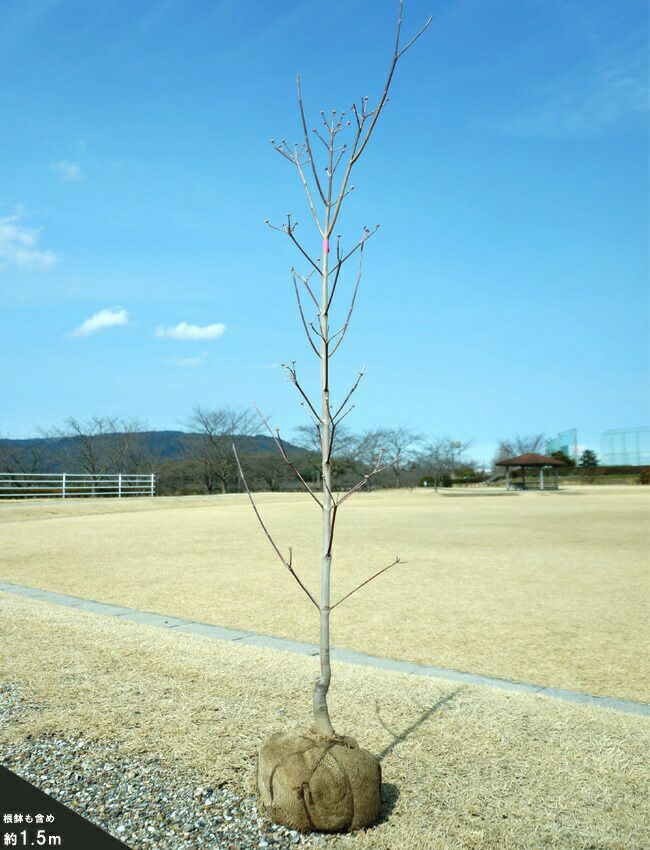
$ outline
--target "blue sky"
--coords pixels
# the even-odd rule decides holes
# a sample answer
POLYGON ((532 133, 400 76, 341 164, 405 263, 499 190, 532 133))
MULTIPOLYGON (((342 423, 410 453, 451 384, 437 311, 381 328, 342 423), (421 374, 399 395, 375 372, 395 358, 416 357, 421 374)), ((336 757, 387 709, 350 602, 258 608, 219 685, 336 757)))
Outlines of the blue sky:
MULTIPOLYGON (((296 173, 268 144, 271 137, 299 139, 294 76, 300 70, 307 110, 346 109, 362 95, 380 95, 391 51, 396 4, 393 0, 193 0, 4 0, 0 5, 0 334, 2 340, 0 434, 22 438, 73 416, 116 413, 145 420, 151 428, 182 428, 195 404, 246 406, 255 400, 287 434, 304 419, 279 363, 294 359, 308 386, 316 386, 317 365, 302 336, 288 270, 298 259, 283 236, 264 227, 266 217, 278 223, 290 209, 304 224, 303 239, 319 253, 296 173)), ((383 225, 367 247, 357 311, 334 368, 334 392, 343 392, 361 365, 367 367, 350 428, 407 425, 426 434, 474 440, 473 455, 488 458, 498 438, 577 427, 580 443, 599 449, 600 434, 608 428, 648 424, 648 29, 646 3, 638 0, 405 0, 405 33, 412 33, 432 12, 433 26, 399 67, 390 102, 359 167, 339 231, 350 245, 365 225, 383 225)))

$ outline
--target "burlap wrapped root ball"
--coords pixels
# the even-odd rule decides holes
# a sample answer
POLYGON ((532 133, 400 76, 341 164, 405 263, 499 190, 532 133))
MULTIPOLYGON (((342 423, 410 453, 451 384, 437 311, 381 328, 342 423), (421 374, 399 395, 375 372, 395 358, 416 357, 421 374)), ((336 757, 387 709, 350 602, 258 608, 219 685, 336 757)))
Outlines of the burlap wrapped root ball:
POLYGON ((380 809, 381 769, 378 759, 369 752, 359 747, 353 738, 326 739, 310 733, 303 734, 283 732, 274 734, 259 750, 258 786, 262 804, 269 815, 275 822, 303 832, 348 832, 371 825, 377 820, 380 809))

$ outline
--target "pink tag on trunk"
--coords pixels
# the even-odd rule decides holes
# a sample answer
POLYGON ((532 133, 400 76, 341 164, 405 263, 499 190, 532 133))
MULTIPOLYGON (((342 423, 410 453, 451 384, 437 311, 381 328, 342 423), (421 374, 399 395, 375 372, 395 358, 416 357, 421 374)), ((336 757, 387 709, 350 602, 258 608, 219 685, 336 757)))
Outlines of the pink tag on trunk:
POLYGON ((329 241, 326 237, 323 240, 323 254, 324 258, 328 253, 329 255, 329 241))

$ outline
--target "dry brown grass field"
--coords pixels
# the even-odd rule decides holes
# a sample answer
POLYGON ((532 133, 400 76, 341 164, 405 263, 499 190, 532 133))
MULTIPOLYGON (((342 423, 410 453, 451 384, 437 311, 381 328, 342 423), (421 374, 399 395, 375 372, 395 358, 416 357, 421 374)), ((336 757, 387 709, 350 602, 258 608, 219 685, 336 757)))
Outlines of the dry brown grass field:
MULTIPOLYGON (((640 488, 598 488, 543 494, 405 492, 362 494, 341 512, 335 567, 335 599, 398 554, 408 561, 370 585, 334 612, 335 644, 377 654, 633 699, 647 699, 644 640, 647 634, 647 523, 650 493, 640 488)), ((385 787, 396 799, 377 827, 348 838, 329 837, 326 846, 391 850, 525 850, 581 848, 636 850, 650 845, 648 750, 650 739, 649 719, 550 699, 336 663, 330 704, 338 731, 354 734, 382 759, 385 787)), ((155 629, 0 592, 0 679, 16 686, 27 708, 0 733, 0 744, 50 734, 117 743, 126 754, 158 758, 176 772, 227 785, 238 794, 254 794, 256 749, 269 732, 308 725, 315 658, 155 629)), ((270 550, 243 496, 0 504, 0 580, 251 630, 313 641, 318 637, 312 610, 270 550)), ((318 514, 301 495, 261 494, 260 509, 283 548, 293 545, 296 565, 313 589, 318 585, 318 514)))
MULTIPOLYGON (((330 705, 338 730, 354 734, 382 759, 384 785, 396 800, 379 825, 346 838, 310 839, 306 846, 382 850, 588 850, 639 850, 650 846, 650 784, 647 767, 650 738, 649 719, 555 700, 335 663, 330 705)), ((308 724, 314 658, 229 643, 139 625, 0 593, 0 676, 16 685, 26 702, 26 711, 10 726, 0 730, 0 744, 51 733, 56 736, 82 735, 86 741, 117 742, 121 751, 145 760, 154 756, 179 775, 198 772, 206 785, 224 783, 244 796, 254 792, 256 750, 269 733, 308 724)))
MULTIPOLYGON (((648 559, 650 487, 581 487, 554 493, 507 493, 503 491, 385 492, 358 495, 343 506, 338 519, 334 566, 334 600, 399 554, 407 563, 392 569, 334 611, 333 644, 368 653, 623 698, 645 700, 650 698, 647 644, 649 615, 648 559)), ((313 642, 317 641, 317 624, 312 607, 283 568, 261 532, 245 496, 230 496, 0 504, 0 580, 217 624, 313 642)), ((260 494, 260 512, 283 550, 293 547, 295 566, 310 588, 318 589, 319 511, 307 497, 290 494, 260 494)))

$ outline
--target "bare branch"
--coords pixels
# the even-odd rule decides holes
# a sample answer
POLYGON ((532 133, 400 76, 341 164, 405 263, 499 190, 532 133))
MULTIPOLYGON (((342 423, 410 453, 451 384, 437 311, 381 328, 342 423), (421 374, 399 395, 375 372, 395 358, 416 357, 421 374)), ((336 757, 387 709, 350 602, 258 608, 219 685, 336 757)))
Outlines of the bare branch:
POLYGON ((334 125, 334 111, 332 117, 332 124, 330 128, 329 159, 329 168, 327 169, 328 181, 328 188, 326 205, 327 209, 326 218, 326 228, 329 220, 329 213, 331 206, 331 202, 333 186, 333 179, 334 171, 333 167, 334 145, 335 134, 334 125))
POLYGON ((322 510, 323 507, 322 503, 318 498, 288 456, 283 444, 280 438, 279 429, 274 432, 269 423, 255 403, 254 407, 263 423, 266 427, 274 441, 283 459, 294 473, 305 489, 317 503, 322 510))
POLYGON ((360 157, 367 146, 379 117, 387 100, 392 79, 399 59, 426 30, 432 21, 431 16, 412 40, 401 51, 399 46, 402 20, 403 0, 400 0, 399 11, 396 32, 394 53, 384 90, 378 105, 371 113, 367 113, 367 97, 362 98, 361 116, 359 116, 356 106, 352 106, 357 125, 357 131, 333 214, 329 220, 329 224, 327 236, 329 236, 337 221, 343 199, 347 193, 347 184, 353 167, 360 157), (370 124, 361 143, 360 142, 367 118, 371 118, 370 124))
POLYGON ((294 156, 294 161, 298 170, 304 189, 306 193, 312 214, 317 227, 322 236, 324 232, 319 221, 315 208, 309 186, 305 178, 300 160, 296 149, 294 156))
MULTIPOLYGON (((291 222, 291 213, 287 213, 287 223, 280 226, 274 225, 267 218, 264 223, 271 229, 275 231, 284 233, 288 235, 299 250, 311 265, 313 267, 313 271, 319 272, 321 271, 316 261, 313 260, 307 253, 295 237, 295 231, 298 225, 298 222, 291 222)), ((312 298, 314 297, 312 293, 312 298)))
POLYGON ((343 145, 339 150, 339 154, 333 166, 332 170, 332 174, 335 174, 340 163, 347 149, 346 145, 343 145))
MULTIPOLYGON (((326 463, 330 465, 333 450, 335 437, 336 427, 336 423, 333 422, 330 410, 330 418, 331 426, 329 434, 329 443, 328 452, 326 458, 326 463)), ((324 486, 327 486, 331 499, 334 504, 334 508, 336 508, 335 499, 334 501, 333 495, 324 477, 324 486)))
POLYGON ((403 563, 399 557, 397 557, 392 563, 385 567, 363 582, 347 594, 340 599, 333 605, 331 606, 330 610, 332 610, 375 578, 398 564, 403 563))
POLYGON ((380 114, 387 100, 392 79, 398 62, 400 58, 428 28, 432 20, 431 16, 412 40, 401 51, 399 47, 400 35, 402 22, 403 0, 400 0, 400 4, 396 34, 394 54, 387 80, 383 93, 378 106, 373 112, 373 116, 369 128, 361 145, 352 160, 353 165, 358 160, 369 141, 380 114))
POLYGON ((346 194, 347 184, 349 180, 352 168, 356 160, 355 155, 360 138, 363 130, 364 120, 363 115, 361 121, 357 129, 344 175, 341 184, 338 197, 335 205, 334 212, 329 221, 329 225, 325 236, 329 237, 335 226, 340 210, 344 195, 346 194))
POLYGON ((320 269, 318 265, 308 254, 296 238, 294 234, 298 226, 298 221, 291 223, 291 216, 290 212, 287 216, 287 223, 281 228, 273 228, 276 229, 281 229, 288 234, 291 239, 298 249, 311 265, 315 271, 320 272, 320 269))
POLYGON ((359 490, 373 477, 391 467, 399 458, 394 458, 388 463, 382 466, 378 466, 384 449, 380 450, 380 451, 376 466, 370 473, 364 474, 363 478, 337 501, 337 505, 341 504, 359 490))
POLYGON ((315 599, 294 571, 292 564, 292 551, 290 548, 290 559, 289 561, 283 556, 264 523, 261 517, 246 481, 234 443, 233 442, 232 447, 241 480, 259 522, 264 532, 276 553, 284 565, 317 609, 319 609, 319 606, 315 599))
POLYGON ((317 421, 320 422, 320 419, 312 403, 298 381, 295 366, 295 360, 290 364, 281 364, 288 375, 291 381, 296 387, 308 406, 317 421))
POLYGON ((317 418, 313 416, 313 414, 309 409, 307 405, 302 401, 298 403, 300 404, 300 405, 307 413, 307 414, 313 417, 313 423, 316 428, 319 429, 320 422, 317 418))
POLYGON ((339 415, 357 388, 363 376, 365 371, 365 366, 360 371, 356 380, 352 387, 341 404, 332 418, 334 419, 338 418, 339 415))
POLYGON ((330 352, 330 356, 333 356, 343 340, 345 336, 354 308, 362 274, 363 244, 360 249, 358 271, 356 283, 354 288, 349 310, 342 328, 336 335, 340 333, 340 337, 330 352))
POLYGON ((324 489, 328 492, 329 496, 330 499, 333 505, 333 510, 336 506, 336 501, 333 493, 326 480, 323 477, 322 481, 324 489))
POLYGON ((355 406, 356 405, 352 404, 349 409, 342 413, 338 418, 335 424, 338 425, 345 417, 351 413, 354 408, 355 410, 355 406))
MULTIPOLYGON (((366 241, 376 234, 381 225, 377 224, 372 230, 370 230, 364 226, 362 233, 362 237, 348 253, 339 259, 337 254, 337 264, 328 271, 328 277, 332 274, 337 274, 341 266, 358 250, 364 245, 366 241)), ((328 307, 330 306, 332 298, 330 297, 328 307)), ((337 237, 337 245, 338 243, 338 239, 341 237, 337 237)))
POLYGON ((316 128, 312 128, 312 131, 328 150, 329 150, 329 146, 327 141, 325 139, 318 131, 316 128))
POLYGON ((323 334, 320 330, 316 328, 315 324, 312 322, 310 322, 309 325, 315 335, 319 337, 322 340, 324 340, 323 334))
POLYGON ((305 287, 315 305, 317 309, 320 309, 320 305, 315 296, 312 290, 309 285, 309 281, 315 271, 312 270, 307 277, 300 275, 293 266, 290 271, 294 275, 299 278, 305 287))
POLYGON ((303 130, 306 148, 308 155, 317 189, 324 204, 327 203, 317 174, 317 171, 310 144, 303 104, 302 97, 300 76, 297 74, 297 83, 298 101, 300 114, 303 130))
POLYGON ((313 341, 309 332, 303 310, 299 292, 296 280, 296 273, 293 271, 293 282, 300 315, 304 330, 310 345, 318 358, 320 359, 321 355, 313 341))
POLYGON ((327 550, 327 555, 331 557, 334 535, 334 530, 336 521, 337 513, 337 507, 335 504, 332 509, 331 518, 330 531, 327 550))
POLYGON ((421 36, 428 28, 434 18, 431 14, 426 22, 418 32, 405 47, 401 49, 397 55, 398 60, 421 36))
POLYGON ((285 227, 284 225, 280 226, 273 225, 270 221, 269 219, 266 219, 264 223, 271 229, 280 232, 286 233, 285 227))
POLYGON ((276 144, 274 140, 271 140, 271 143, 277 152, 278 152, 292 163, 294 163, 294 158, 284 146, 276 144))
MULTIPOLYGON (((336 271, 332 288, 326 306, 326 313, 328 313, 331 305, 335 290, 337 286, 341 268, 342 268, 340 240, 340 234, 336 239, 336 254, 337 260, 336 271)), ((328 281, 329 279, 330 272, 328 272, 328 281)))

